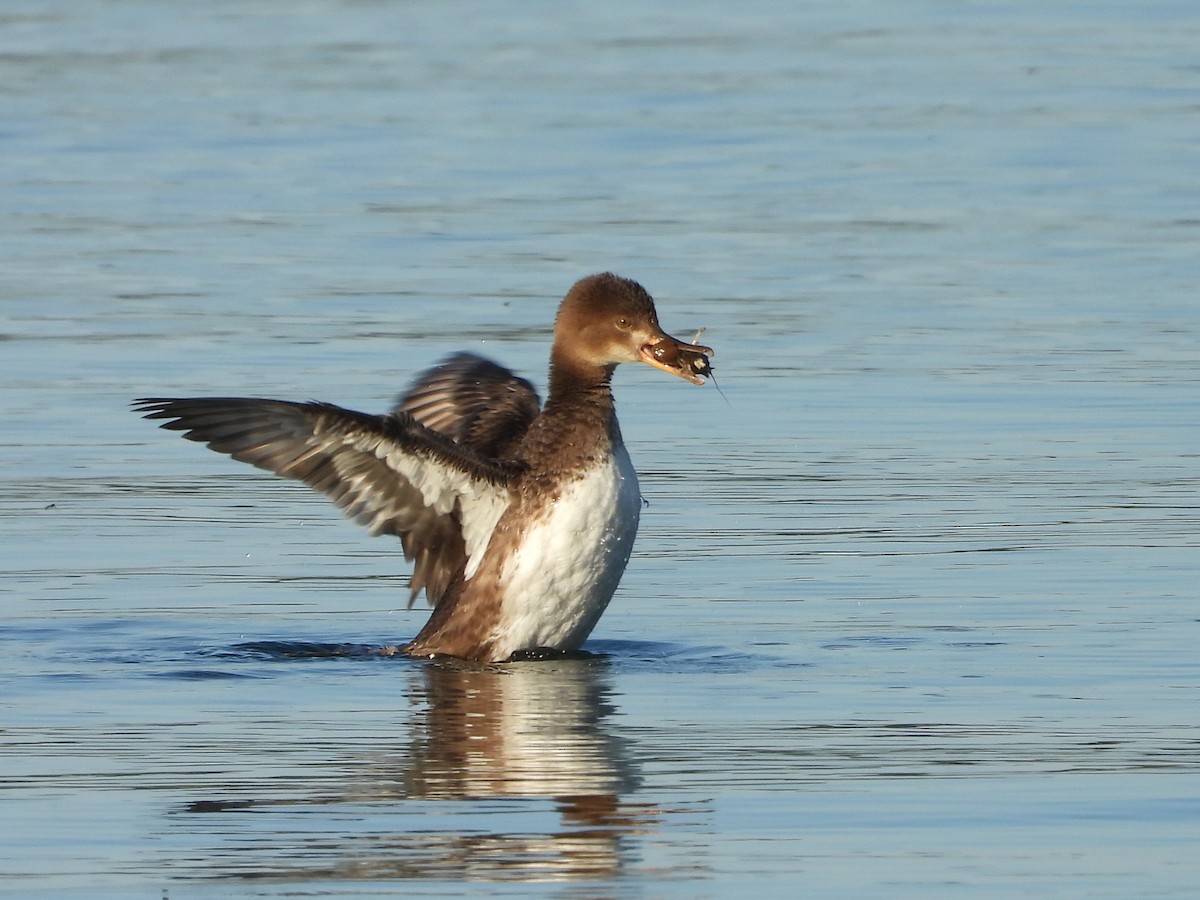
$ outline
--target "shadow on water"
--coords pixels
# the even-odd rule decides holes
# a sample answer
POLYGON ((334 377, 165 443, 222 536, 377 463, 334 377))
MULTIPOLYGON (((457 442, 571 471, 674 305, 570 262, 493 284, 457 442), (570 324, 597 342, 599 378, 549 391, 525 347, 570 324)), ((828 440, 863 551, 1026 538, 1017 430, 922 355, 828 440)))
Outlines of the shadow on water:
MULTIPOLYGON (((338 744, 338 753, 320 753, 301 777, 317 790, 298 796, 290 784, 275 794, 270 775, 260 784, 222 784, 176 810, 171 817, 178 826, 206 833, 221 844, 206 855, 203 874, 184 861, 174 863, 180 874, 222 878, 309 879, 481 878, 512 882, 608 878, 626 871, 640 856, 638 845, 670 815, 704 811, 672 809, 627 798, 642 782, 631 759, 629 742, 615 733, 609 721, 614 712, 610 657, 587 653, 578 657, 496 665, 397 658, 410 677, 404 685, 409 716, 384 732, 396 735, 394 746, 378 740, 379 722, 370 732, 376 739, 338 744)), ((388 648, 315 642, 255 641, 210 654, 232 660, 368 659, 389 655, 388 648)))
MULTIPOLYGON (((442 667, 512 674, 525 664, 571 663, 603 665, 623 671, 650 669, 660 673, 715 674, 752 671, 764 668, 806 668, 807 664, 759 653, 750 653, 717 646, 695 646, 659 641, 600 640, 588 642, 588 650, 571 651, 539 650, 530 652, 504 664, 477 664, 449 659, 439 660, 435 664, 442 667)), ((237 643, 228 648, 204 651, 206 657, 233 661, 256 659, 270 661, 337 659, 405 658, 396 645, 288 640, 258 640, 237 643)))

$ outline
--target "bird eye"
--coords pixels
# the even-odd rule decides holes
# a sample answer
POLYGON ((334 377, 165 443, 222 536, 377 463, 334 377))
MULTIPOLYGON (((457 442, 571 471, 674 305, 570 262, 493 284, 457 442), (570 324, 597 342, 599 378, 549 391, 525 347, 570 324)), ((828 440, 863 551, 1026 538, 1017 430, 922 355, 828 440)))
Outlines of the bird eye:
POLYGON ((616 323, 617 327, 622 330, 626 330, 630 328, 631 324, 630 320, 626 317, 622 316, 617 318, 616 323))

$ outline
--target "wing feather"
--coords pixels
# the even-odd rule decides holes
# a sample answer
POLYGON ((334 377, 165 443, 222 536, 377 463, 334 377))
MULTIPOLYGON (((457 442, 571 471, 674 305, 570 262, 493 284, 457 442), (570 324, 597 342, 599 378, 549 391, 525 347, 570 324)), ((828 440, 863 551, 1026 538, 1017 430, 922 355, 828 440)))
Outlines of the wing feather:
POLYGON ((458 572, 473 576, 498 519, 509 504, 507 485, 522 467, 516 462, 492 459, 425 426, 401 410, 382 417, 355 412, 325 403, 305 403, 247 398, 145 398, 134 404, 147 418, 165 420, 161 426, 237 459, 286 477, 300 480, 326 495, 350 517, 367 526, 373 534, 398 534, 410 559, 424 551, 424 567, 418 559, 421 578, 413 588, 413 597, 423 586, 432 603, 437 604, 458 572), (450 535, 449 557, 439 557, 439 541, 450 535))
MULTIPOLYGON (((399 398, 394 413, 410 415, 419 422, 483 456, 494 459, 509 458, 540 410, 540 400, 531 383, 504 367, 471 353, 456 353, 420 375, 409 390, 399 398)), ((474 521, 460 522, 452 515, 442 515, 427 506, 414 517, 408 530, 400 536, 407 557, 415 561, 410 587, 413 597, 423 588, 435 604, 457 573, 474 574, 474 568, 469 566, 464 531, 478 526, 474 521)))
POLYGON ((540 400, 531 383, 506 368, 486 359, 470 353, 457 353, 423 373, 397 403, 395 410, 409 414, 423 424, 484 456, 495 459, 509 457, 540 411, 540 400))

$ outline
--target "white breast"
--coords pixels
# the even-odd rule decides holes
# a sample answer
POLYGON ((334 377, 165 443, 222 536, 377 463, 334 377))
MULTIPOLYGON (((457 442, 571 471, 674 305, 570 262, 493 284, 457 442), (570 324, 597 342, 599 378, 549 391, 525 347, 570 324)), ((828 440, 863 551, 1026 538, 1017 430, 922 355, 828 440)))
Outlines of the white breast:
POLYGON ((495 634, 496 646, 505 656, 519 650, 539 648, 576 649, 582 645, 610 601, 628 562, 640 518, 641 498, 636 475, 624 446, 618 444, 611 460, 581 474, 578 479, 564 486, 549 512, 530 527, 517 552, 502 569, 503 613, 495 634))

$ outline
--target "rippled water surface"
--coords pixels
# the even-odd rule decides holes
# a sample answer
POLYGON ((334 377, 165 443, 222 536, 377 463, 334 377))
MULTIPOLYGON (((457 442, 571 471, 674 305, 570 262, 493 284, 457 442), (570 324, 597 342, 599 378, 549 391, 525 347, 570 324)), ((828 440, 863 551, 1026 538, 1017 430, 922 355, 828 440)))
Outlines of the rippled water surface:
POLYGON ((1200 65, 1200 19, 1191 3, 532 4, 339 2, 85 3, 16 1, 0 11, 0 465, 0 803, 0 893, 27 896, 732 896, 753 888, 778 896, 1193 896, 1200 876, 1200 406, 1200 65), (248 393, 383 409, 414 373, 456 348, 483 352, 543 382, 555 302, 577 276, 607 268, 640 279, 656 295, 665 328, 713 344, 720 394, 643 369, 617 373, 618 409, 648 504, 631 569, 583 657, 482 668, 415 662, 380 650, 417 632, 425 613, 405 608, 407 569, 393 541, 371 538, 305 489, 219 458, 128 413, 134 396, 248 393))

